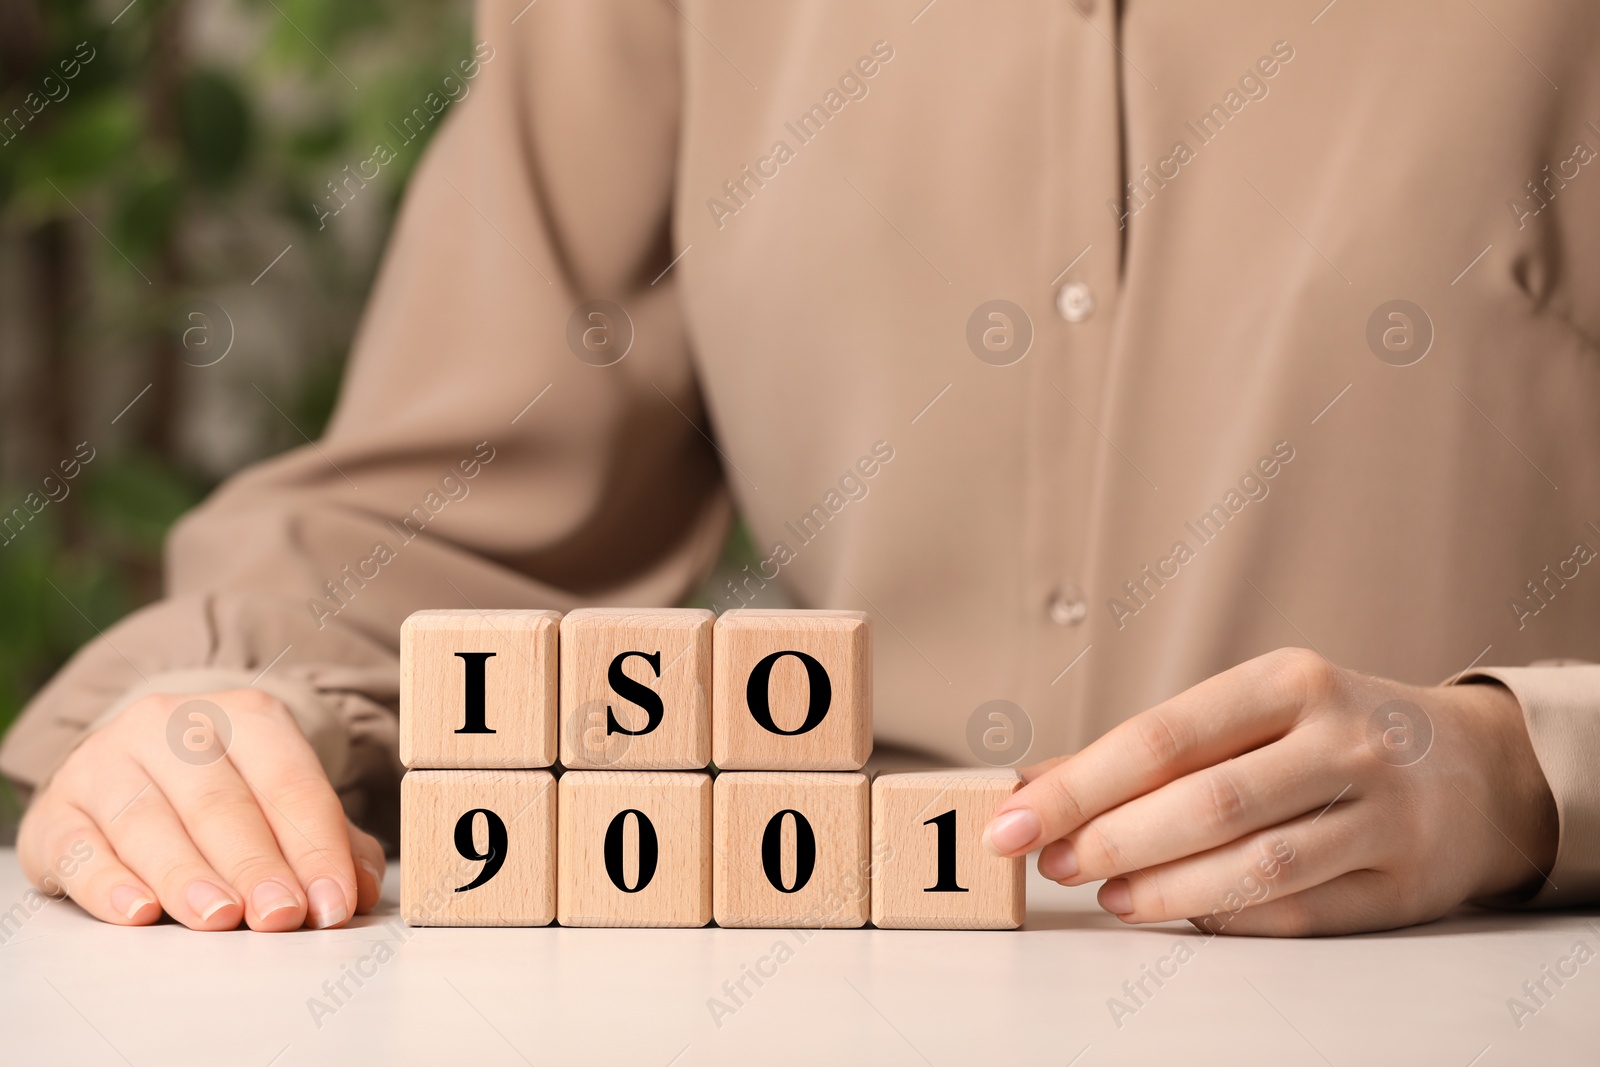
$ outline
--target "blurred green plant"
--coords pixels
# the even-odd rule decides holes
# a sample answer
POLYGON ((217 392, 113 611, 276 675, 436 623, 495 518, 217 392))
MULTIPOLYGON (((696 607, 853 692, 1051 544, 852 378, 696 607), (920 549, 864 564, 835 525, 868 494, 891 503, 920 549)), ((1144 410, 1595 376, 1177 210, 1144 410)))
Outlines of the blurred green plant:
MULTIPOLYGON (((261 232, 290 234, 298 254, 309 257, 307 292, 286 299, 335 309, 336 329, 305 335, 282 406, 305 433, 317 435, 331 410, 344 351, 372 274, 380 240, 357 241, 319 228, 315 207, 344 166, 367 158, 390 124, 411 111, 470 51, 468 4, 441 0, 133 0, 0 0, 0 240, 20 269, 27 349, 9 355, 30 393, 10 405, 27 416, 28 434, 6 433, 9 447, 52 462, 72 455, 93 416, 99 456, 72 485, 71 496, 42 510, 0 553, 0 732, 65 658, 104 627, 159 593, 160 543, 174 519, 206 494, 217 475, 184 451, 183 428, 193 414, 185 387, 180 304, 187 296, 249 281, 273 254, 260 255, 261 232), (96 392, 83 384, 99 374, 106 357, 150 388, 104 440, 104 411, 86 411, 96 392)), ((426 136, 406 145, 370 194, 385 229, 426 136)), ((258 454, 300 441, 279 415, 256 398, 258 454)), ((39 485, 10 463, 13 484, 0 484, 0 517, 39 485)))

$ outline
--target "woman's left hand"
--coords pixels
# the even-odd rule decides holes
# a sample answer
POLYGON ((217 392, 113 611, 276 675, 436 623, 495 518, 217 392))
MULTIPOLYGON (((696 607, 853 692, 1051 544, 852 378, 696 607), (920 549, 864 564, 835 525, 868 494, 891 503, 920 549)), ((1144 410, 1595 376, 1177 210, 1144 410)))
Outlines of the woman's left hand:
POLYGON ((1300 936, 1388 929, 1435 919, 1465 901, 1531 894, 1543 885, 1556 857, 1557 821, 1555 802, 1532 748, 1520 706, 1509 690, 1492 683, 1419 688, 1342 670, 1312 651, 1286 648, 1241 664, 1125 722, 1077 754, 1028 769, 1025 786, 1004 804, 984 832, 985 845, 1005 857, 1040 849, 1039 871, 1066 886, 1102 880, 1099 904, 1129 924, 1185 919, 1211 933, 1300 936))

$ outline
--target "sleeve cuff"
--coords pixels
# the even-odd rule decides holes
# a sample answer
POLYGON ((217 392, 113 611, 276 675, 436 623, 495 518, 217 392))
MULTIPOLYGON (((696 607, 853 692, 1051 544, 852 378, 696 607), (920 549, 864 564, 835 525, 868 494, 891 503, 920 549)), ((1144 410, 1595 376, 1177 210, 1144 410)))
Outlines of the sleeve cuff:
POLYGON ((1452 681, 1460 682, 1489 679, 1504 685, 1520 701, 1534 752, 1550 786, 1557 808, 1559 828, 1557 859, 1542 889, 1520 905, 1537 909, 1589 904, 1600 898, 1600 665, 1473 668, 1452 681))
POLYGON ((140 699, 156 693, 185 694, 252 688, 264 691, 284 704, 291 713, 314 751, 331 782, 340 783, 349 760, 350 742, 345 724, 332 703, 324 699, 317 689, 307 682, 286 676, 259 675, 251 671, 215 668, 197 668, 156 673, 126 691, 108 708, 90 724, 86 733, 100 729, 140 699))

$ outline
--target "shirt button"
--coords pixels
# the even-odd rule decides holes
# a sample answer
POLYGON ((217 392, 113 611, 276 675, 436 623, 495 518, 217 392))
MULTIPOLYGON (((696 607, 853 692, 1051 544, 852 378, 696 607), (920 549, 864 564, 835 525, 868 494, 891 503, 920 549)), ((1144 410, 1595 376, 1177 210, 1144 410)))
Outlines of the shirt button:
POLYGON ((1087 284, 1080 282, 1071 282, 1062 286, 1058 292, 1056 300, 1057 309, 1063 318, 1070 323, 1081 323, 1090 317, 1095 307, 1095 301, 1092 289, 1087 284))
POLYGON ((1050 597, 1047 606, 1048 615, 1053 622, 1062 627, 1071 627, 1079 624, 1087 617, 1088 607, 1085 597, 1077 585, 1069 583, 1056 589, 1050 597))

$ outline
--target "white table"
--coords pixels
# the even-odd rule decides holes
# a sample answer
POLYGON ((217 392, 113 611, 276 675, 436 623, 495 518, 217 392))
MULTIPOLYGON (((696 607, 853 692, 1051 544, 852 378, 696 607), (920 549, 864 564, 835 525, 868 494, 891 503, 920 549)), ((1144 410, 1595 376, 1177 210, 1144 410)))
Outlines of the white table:
POLYGON ((1130 929, 1095 908, 1091 889, 1064 890, 1030 873, 1028 927, 1016 932, 640 930, 536 929, 409 930, 396 919, 393 868, 380 914, 330 932, 196 934, 174 924, 127 930, 97 923, 69 903, 52 902, 28 914, 27 887, 9 850, 0 852, 0 909, 22 901, 26 920, 0 920, 0 1063, 15 1064, 231 1065, 621 1063, 650 1067, 710 1063, 1036 1064, 1471 1064, 1596 1063, 1600 1058, 1600 957, 1578 967, 1539 1011, 1516 1022, 1506 1002, 1560 963, 1580 940, 1600 954, 1600 922, 1592 913, 1539 915, 1468 912, 1439 923, 1392 934, 1302 941, 1203 937, 1185 924, 1130 929), (1159 965, 1170 975, 1139 1007, 1121 987, 1159 965), (771 974, 737 1005, 722 987, 758 965, 771 974), (1181 941, 1194 953, 1186 962, 1159 964, 1181 941), (348 995, 337 1005, 323 989, 343 976, 348 995), (1115 996, 1137 1011, 1115 1020, 1107 1002, 1115 996), (707 1001, 714 996, 736 1010, 715 1020, 707 1001), (760 963, 781 941, 793 957, 760 963), (312 997, 330 1009, 313 1018, 312 997))

